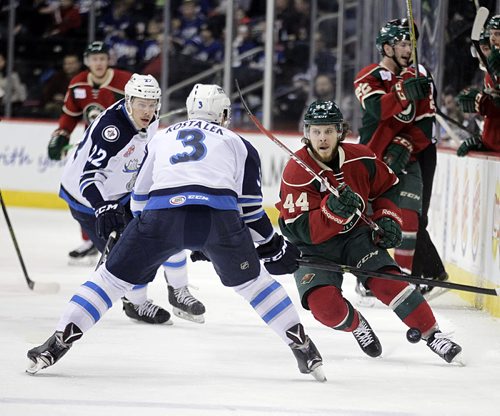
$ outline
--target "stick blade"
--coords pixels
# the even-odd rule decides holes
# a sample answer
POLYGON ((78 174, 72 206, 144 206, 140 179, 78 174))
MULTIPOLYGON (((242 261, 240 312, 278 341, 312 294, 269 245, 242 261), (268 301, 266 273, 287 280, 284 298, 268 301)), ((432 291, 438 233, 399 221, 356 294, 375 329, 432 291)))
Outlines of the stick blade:
POLYGON ((37 293, 42 294, 54 294, 59 292, 60 291, 60 287, 59 283, 53 282, 34 282, 34 284, 32 290, 37 293))
POLYGON ((477 11, 475 19, 473 25, 471 35, 471 39, 474 41, 479 41, 481 32, 483 30, 484 26, 489 14, 489 10, 485 7, 480 7, 477 11))

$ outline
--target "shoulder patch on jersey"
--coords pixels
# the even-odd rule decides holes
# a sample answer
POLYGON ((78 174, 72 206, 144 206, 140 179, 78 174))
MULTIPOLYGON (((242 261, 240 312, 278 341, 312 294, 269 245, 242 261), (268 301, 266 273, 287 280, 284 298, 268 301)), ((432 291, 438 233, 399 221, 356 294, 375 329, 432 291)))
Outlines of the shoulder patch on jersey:
POLYGON ((113 142, 117 141, 120 135, 120 133, 119 129, 115 126, 114 125, 110 125, 110 126, 105 127, 102 132, 102 135, 103 139, 109 142, 113 142))
POLYGON ((86 90, 83 88, 74 88, 73 92, 75 100, 76 99, 85 99, 86 97, 86 90))

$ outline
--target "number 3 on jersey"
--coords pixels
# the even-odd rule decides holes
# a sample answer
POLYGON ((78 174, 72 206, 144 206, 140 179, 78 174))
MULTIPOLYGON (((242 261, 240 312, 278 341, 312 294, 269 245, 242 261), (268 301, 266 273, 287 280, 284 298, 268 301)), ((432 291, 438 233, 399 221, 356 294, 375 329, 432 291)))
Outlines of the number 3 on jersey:
POLYGON ((189 153, 185 152, 181 153, 177 153, 170 158, 170 163, 175 164, 183 162, 194 161, 202 159, 206 154, 207 149, 204 143, 205 136, 203 132, 199 130, 195 129, 188 129, 184 130, 181 130, 175 139, 181 141, 184 147, 192 147, 192 151, 189 153))
POLYGON ((283 204, 283 208, 287 209, 290 213, 294 213, 296 209, 300 209, 302 212, 310 210, 309 209, 309 204, 307 198, 307 194, 306 192, 302 192, 299 196, 295 202, 294 202, 293 198, 293 194, 288 194, 283 204))

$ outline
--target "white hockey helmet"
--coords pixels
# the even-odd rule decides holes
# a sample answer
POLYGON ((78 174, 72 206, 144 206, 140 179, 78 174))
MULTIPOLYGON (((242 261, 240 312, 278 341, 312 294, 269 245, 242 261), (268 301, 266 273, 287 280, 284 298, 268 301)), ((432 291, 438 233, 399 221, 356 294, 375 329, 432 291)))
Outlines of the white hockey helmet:
POLYGON ((158 113, 161 105, 161 89, 156 79, 151 75, 142 75, 134 73, 125 86, 125 99, 127 112, 131 113, 130 105, 132 97, 157 100, 156 116, 158 117, 158 113))
POLYGON ((186 101, 186 106, 188 117, 188 119, 201 119, 227 127, 230 121, 231 109, 231 102, 221 87, 215 84, 195 84, 186 101))

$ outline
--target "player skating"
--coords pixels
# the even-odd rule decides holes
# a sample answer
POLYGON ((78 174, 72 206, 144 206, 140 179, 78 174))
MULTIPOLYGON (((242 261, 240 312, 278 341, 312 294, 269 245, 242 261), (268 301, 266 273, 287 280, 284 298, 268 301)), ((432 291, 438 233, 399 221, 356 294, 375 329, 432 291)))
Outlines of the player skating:
MULTIPOLYGON (((338 106, 332 101, 316 101, 309 106, 304 119, 304 147, 295 154, 319 175, 324 177, 339 193, 338 198, 293 159, 288 162, 283 173, 278 207, 280 211, 279 224, 284 235, 299 248, 306 259, 315 260, 325 259, 335 263, 354 266, 364 271, 377 271, 394 274, 400 273, 400 269, 388 253, 387 249, 398 247, 402 240, 401 226, 402 222, 399 201, 398 177, 365 145, 343 143, 348 127, 338 106), (359 218, 362 213, 366 214, 366 208, 370 201, 373 212, 372 218, 384 234, 374 231, 359 218)), ((303 264, 294 275, 303 307, 311 310, 314 317, 323 324, 336 330, 352 332, 362 351, 373 358, 382 354, 382 345, 367 321, 342 294, 343 273, 327 271, 303 264)), ((360 276, 360 280, 380 301, 389 306, 404 323, 421 335, 431 350, 449 363, 459 361, 461 347, 441 332, 431 309, 420 292, 405 282, 384 280, 379 278, 360 276)))
POLYGON ((320 381, 325 381, 321 368, 322 359, 314 344, 305 333, 296 310, 283 287, 260 265, 259 256, 276 275, 296 271, 299 251, 275 232, 262 206, 260 160, 257 151, 245 140, 227 128, 230 118, 230 101, 221 88, 216 85, 196 84, 190 94, 186 103, 189 118, 158 132, 148 144, 148 151, 135 185, 132 208, 142 212, 139 217, 132 220, 102 266, 88 282, 84 283, 73 297, 56 328, 56 332, 41 346, 31 349, 28 353, 31 365, 27 372, 34 373, 57 362, 85 332, 91 328, 115 301, 136 285, 146 284, 153 279, 157 269, 166 259, 182 249, 200 250, 210 259, 223 284, 230 287, 247 300, 268 326, 275 331, 292 350, 302 373, 311 374, 320 381), (254 242, 259 245, 256 251, 254 242))
MULTIPOLYGON (((64 170, 61 183, 60 196, 68 203, 72 215, 86 232, 97 249, 102 252, 111 232, 121 233, 132 216, 129 207, 129 202, 132 189, 144 156, 147 143, 157 131, 161 92, 157 81, 151 76, 134 74, 125 86, 125 98, 112 105, 98 116, 91 126, 85 132, 84 137, 74 152, 70 154, 64 170)), ((193 321, 203 323, 204 305, 192 296, 188 289, 186 259, 184 250, 172 255, 164 264, 165 272, 169 285, 169 300, 175 309, 176 315, 193 321)), ((147 300, 147 286, 138 284, 123 299, 123 307, 126 314, 131 318, 149 323, 168 323, 170 316, 168 312, 147 300)))
MULTIPOLYGON (((65 97, 61 115, 58 121, 58 127, 52 134, 48 146, 48 155, 51 160, 60 160, 66 154, 71 135, 79 121, 83 120, 86 129, 102 111, 123 97, 125 85, 132 75, 130 72, 109 67, 109 48, 102 42, 96 41, 89 44, 84 53, 84 63, 88 68, 75 76, 70 82, 65 97)), ((83 243, 77 248, 69 252, 69 264, 91 265, 96 263, 97 249, 82 229, 83 243)))

